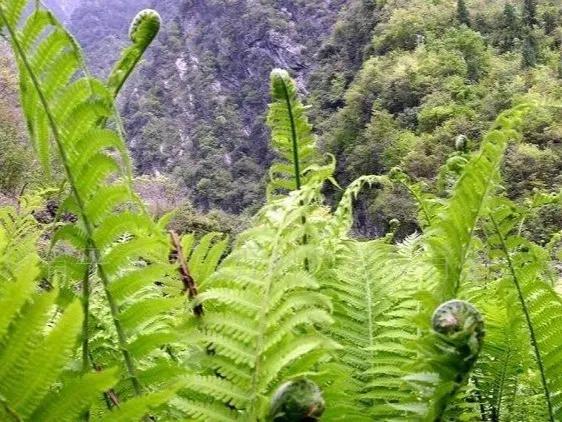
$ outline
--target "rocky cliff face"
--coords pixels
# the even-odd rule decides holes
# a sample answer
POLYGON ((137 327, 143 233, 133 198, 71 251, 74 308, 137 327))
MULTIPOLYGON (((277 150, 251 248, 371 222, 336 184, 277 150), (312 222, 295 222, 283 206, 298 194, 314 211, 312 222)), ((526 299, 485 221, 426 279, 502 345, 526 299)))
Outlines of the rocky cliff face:
POLYGON ((159 11, 164 19, 164 27, 140 71, 135 76, 121 99, 133 155, 140 173, 172 173, 200 208, 218 207, 235 213, 259 202, 263 195, 262 177, 272 158, 267 140, 268 134, 264 121, 268 98, 268 74, 275 67, 287 68, 297 79, 301 89, 305 94, 309 77, 314 69, 315 56, 322 42, 328 35, 345 0, 240 0, 228 1, 206 0, 143 0, 112 2, 108 0, 86 0, 74 9, 70 22, 73 31, 85 48, 90 62, 96 73, 105 74, 126 42, 128 23, 139 9, 151 7, 159 11))
POLYGON ((75 8, 79 6, 80 0, 43 0, 43 3, 57 14, 57 16, 65 22, 68 22, 75 8))

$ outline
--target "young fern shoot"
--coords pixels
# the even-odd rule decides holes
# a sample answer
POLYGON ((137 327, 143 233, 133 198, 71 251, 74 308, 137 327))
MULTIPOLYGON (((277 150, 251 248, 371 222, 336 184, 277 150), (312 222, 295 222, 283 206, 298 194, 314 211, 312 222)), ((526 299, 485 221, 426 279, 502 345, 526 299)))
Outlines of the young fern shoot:
POLYGON ((271 92, 272 100, 270 104, 267 120, 271 130, 271 141, 273 147, 283 160, 283 162, 272 165, 270 169, 270 181, 268 185, 268 195, 274 195, 280 191, 285 192, 300 189, 310 178, 307 174, 307 169, 314 164, 316 151, 314 137, 312 133, 312 128, 308 121, 305 108, 299 99, 296 85, 286 70, 276 69, 271 72, 271 92))

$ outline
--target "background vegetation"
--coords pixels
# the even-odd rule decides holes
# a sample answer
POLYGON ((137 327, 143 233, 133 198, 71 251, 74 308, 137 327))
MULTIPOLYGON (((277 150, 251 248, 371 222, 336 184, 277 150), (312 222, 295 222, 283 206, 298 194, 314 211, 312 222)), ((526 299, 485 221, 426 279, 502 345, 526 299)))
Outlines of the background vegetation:
MULTIPOLYGON (((560 258, 562 247, 560 171, 560 44, 558 4, 525 0, 520 3, 464 2, 315 2, 315 26, 295 25, 298 16, 311 16, 308 3, 193 2, 162 4, 164 16, 176 11, 163 27, 159 13, 145 9, 134 17, 121 52, 92 63, 92 73, 80 47, 58 19, 38 1, 7 0, 0 4, 0 29, 6 44, 0 81, 2 92, 0 133, 2 170, 0 225, 0 420, 192 420, 293 421, 297 420, 556 421, 562 418, 560 258), (285 69, 270 72, 268 112, 259 120, 266 98, 257 76, 270 71, 261 56, 299 73, 295 81, 285 69), (338 13, 332 33, 324 40, 304 36, 325 31, 338 13), (257 39, 239 38, 244 24, 257 39), (313 69, 306 66, 312 56, 306 49, 317 49, 313 69), (162 29, 152 55, 144 55, 162 29), (300 99, 308 86, 310 106, 300 99), (233 12, 240 18, 229 28, 233 12), (212 21, 214 31, 202 30, 212 21)), ((124 2, 107 21, 68 2, 56 4, 68 24, 98 30, 84 35, 86 50, 101 55, 120 42, 109 31, 131 7, 124 2)), ((103 4, 95 0, 82 5, 99 11, 103 4)))

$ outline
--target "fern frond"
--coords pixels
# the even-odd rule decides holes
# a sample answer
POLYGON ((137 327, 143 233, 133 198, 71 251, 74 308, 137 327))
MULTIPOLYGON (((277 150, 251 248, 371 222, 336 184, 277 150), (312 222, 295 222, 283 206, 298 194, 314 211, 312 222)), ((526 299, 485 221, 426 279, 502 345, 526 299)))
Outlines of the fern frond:
POLYGON ((486 338, 481 358, 474 370, 474 374, 482 405, 486 412, 485 416, 498 421, 507 419, 512 406, 521 387, 523 367, 529 363, 527 347, 528 339, 523 333, 524 322, 520 313, 512 311, 517 301, 513 291, 506 285, 512 280, 502 280, 497 289, 497 295, 504 299, 492 304, 487 296, 485 300, 489 303, 483 309, 486 316, 486 338))
POLYGON ((99 421, 101 422, 108 422, 117 421, 135 422, 139 420, 149 412, 154 411, 163 404, 171 400, 175 394, 177 386, 174 388, 170 388, 155 392, 149 393, 141 397, 136 397, 119 406, 120 407, 110 412, 99 421))
POLYGON ((60 390, 51 392, 45 399, 41 407, 36 410, 30 418, 30 420, 37 420, 53 422, 64 421, 70 422, 76 420, 77 416, 84 412, 84 409, 88 409, 94 400, 101 392, 109 390, 116 382, 117 378, 116 370, 107 370, 102 372, 85 374, 83 377, 74 379, 66 383, 60 390))
POLYGON ((484 208, 484 203, 494 185, 499 167, 509 140, 518 136, 515 129, 519 124, 523 115, 530 111, 531 105, 521 105, 511 110, 508 110, 498 117, 495 128, 485 136, 480 153, 465 166, 464 171, 456 186, 452 197, 442 211, 435 217, 434 222, 427 232, 427 244, 432 262, 439 272, 439 285, 438 290, 442 300, 454 298, 459 290, 463 270, 468 254, 474 230, 484 208))
POLYGON ((531 243, 517 236, 509 236, 509 230, 514 221, 499 207, 490 217, 495 230, 496 240, 498 247, 503 253, 506 261, 508 273, 513 285, 529 334, 532 349, 540 378, 548 420, 553 421, 559 420, 562 416, 562 378, 559 373, 558 369, 562 363, 562 348, 558 340, 561 334, 562 314, 562 300, 549 284, 540 279, 545 270, 544 264, 540 258, 539 248, 531 243))
MULTIPOLYGON (((120 122, 113 103, 114 90, 109 89, 101 82, 91 77, 84 71, 82 55, 77 44, 50 12, 38 6, 22 17, 22 8, 31 1, 8 0, 0 4, 0 20, 4 23, 18 64, 22 89, 22 101, 32 138, 47 164, 52 139, 72 193, 60 209, 74 213, 79 219, 72 227, 63 227, 56 237, 56 241, 64 241, 74 247, 69 256, 55 259, 57 263, 74 262, 68 269, 58 265, 57 278, 66 278, 65 283, 81 283, 85 288, 83 294, 84 309, 88 310, 89 292, 87 285, 91 276, 99 278, 115 330, 115 339, 121 354, 113 363, 127 368, 122 381, 132 382, 135 394, 140 395, 143 389, 138 376, 140 364, 132 357, 129 349, 139 333, 146 335, 153 329, 159 331, 172 330, 173 320, 169 312, 173 305, 179 308, 179 304, 171 298, 155 302, 155 298, 163 293, 155 281, 165 282, 168 275, 175 274, 168 261, 168 244, 166 236, 146 214, 143 204, 132 192, 129 161, 120 131, 120 122), (131 289, 120 289, 122 295, 118 301, 112 294, 113 283, 125 279, 131 272, 137 276, 134 299, 123 294, 131 289), (169 266, 161 280, 152 279, 154 272, 137 270, 151 265, 169 266), (134 311, 147 312, 144 317, 127 319, 127 328, 120 320, 134 311), (150 324, 152 316, 160 312, 168 316, 163 324, 150 324), (92 262, 96 274, 89 275, 88 264, 80 271, 79 260, 92 262)), ((133 36, 140 43, 147 42, 152 23, 147 26, 143 19, 133 36)), ((125 80, 120 76, 119 85, 125 80)), ((147 360, 143 365, 151 365, 147 360)))
POLYGON ((347 235, 353 223, 353 207, 354 203, 362 189, 366 186, 371 187, 374 185, 381 187, 388 182, 387 178, 380 176, 374 176, 361 176, 349 185, 344 192, 336 210, 334 212, 331 225, 334 227, 334 238, 338 240, 347 235))
POLYGON ((389 178, 394 182, 404 186, 415 200, 418 205, 418 220, 422 228, 424 228, 431 225, 435 215, 438 211, 440 205, 436 198, 430 193, 426 191, 420 182, 415 183, 410 178, 410 177, 399 168, 395 167, 390 170, 389 174, 389 178))
POLYGON ((0 320, 0 420, 77 420, 101 392, 113 385, 116 381, 115 373, 111 371, 88 375, 84 379, 77 377, 67 383, 65 387, 59 388, 61 381, 69 378, 62 373, 72 360, 83 317, 79 303, 75 300, 64 309, 56 309, 57 290, 42 294, 37 291, 37 280, 39 259, 32 244, 24 242, 28 249, 19 249, 19 261, 12 260, 10 249, 14 239, 36 238, 36 232, 29 232, 25 217, 19 223, 17 214, 13 213, 11 229, 19 226, 19 230, 8 230, 5 225, 0 226, 0 305, 2 309, 0 320), (26 268, 19 267, 19 262, 26 262, 26 268), (1 276, 9 273, 9 277, 1 276))
POLYGON ((417 302, 407 298, 416 291, 409 283, 410 272, 407 259, 400 257, 394 247, 382 241, 363 243, 351 241, 342 242, 339 248, 336 261, 329 277, 324 276, 322 285, 333 299, 335 323, 329 333, 342 347, 338 354, 337 361, 329 364, 325 376, 320 378, 325 387, 326 396, 331 398, 325 414, 328 420, 342 420, 347 418, 351 409, 359 415, 357 420, 379 418, 389 419, 404 416, 404 412, 393 407, 391 403, 406 403, 415 399, 402 379, 407 373, 405 366, 411 361, 414 355, 410 343, 417 337, 409 319, 415 317, 417 302))
POLYGON ((424 282, 417 295, 419 302, 419 314, 415 321, 418 327, 420 340, 416 343, 419 354, 416 364, 411 367, 412 374, 404 378, 417 388, 427 402, 425 408, 418 408, 424 417, 434 420, 443 420, 449 412, 455 411, 449 405, 455 402, 455 396, 464 389, 474 365, 480 353, 483 331, 480 323, 474 322, 473 318, 480 319, 480 314, 471 304, 461 301, 450 301, 457 298, 464 283, 475 231, 480 218, 486 209, 485 205, 497 181, 499 167, 509 140, 516 138, 521 119, 531 109, 531 105, 520 105, 501 114, 497 119, 493 130, 485 136, 480 152, 466 164, 450 198, 445 203, 426 231, 424 239, 430 264, 436 271, 435 275, 430 271, 423 275, 424 282), (451 339, 430 327, 431 311, 439 309, 446 309, 452 304, 463 311, 451 318, 460 321, 467 315, 479 315, 472 317, 474 330, 466 333, 467 337, 451 339))
POLYGON ((276 69, 271 72, 271 90, 272 102, 269 107, 267 120, 271 130, 272 146, 285 162, 272 166, 270 173, 271 182, 268 186, 268 195, 275 195, 279 190, 290 191, 301 188, 309 179, 311 175, 306 175, 304 171, 315 162, 315 142, 311 127, 306 116, 305 108, 299 100, 296 84, 285 70, 276 69))
POLYGON ((191 252, 188 258, 189 267, 194 278, 199 284, 204 283, 211 274, 215 271, 228 245, 228 238, 223 236, 219 233, 208 233, 200 239, 196 247, 191 252))
POLYGON ((158 33, 161 25, 161 19, 159 15, 156 11, 149 9, 145 9, 138 13, 133 20, 129 32, 129 37, 133 44, 128 47, 122 52, 121 57, 114 67, 110 74, 108 81, 108 86, 114 97, 116 97, 130 74, 131 74, 158 33))
POLYGON ((304 364, 308 356, 327 352, 334 344, 318 332, 317 328, 331 323, 329 299, 318 291, 319 285, 314 275, 302 269, 303 258, 311 253, 311 245, 301 245, 302 229, 301 214, 294 209, 306 209, 305 189, 266 206, 258 216, 257 227, 242 235, 238 244, 217 270, 200 285, 199 302, 204 304, 208 316, 202 318, 197 343, 208 352, 201 359, 202 372, 194 374, 183 395, 182 407, 189 417, 203 421, 219 410, 218 420, 233 420, 233 413, 226 408, 235 408, 241 420, 259 420, 267 415, 267 402, 286 374, 313 370, 312 363, 304 364), (223 403, 224 409, 218 410, 217 403, 223 403))

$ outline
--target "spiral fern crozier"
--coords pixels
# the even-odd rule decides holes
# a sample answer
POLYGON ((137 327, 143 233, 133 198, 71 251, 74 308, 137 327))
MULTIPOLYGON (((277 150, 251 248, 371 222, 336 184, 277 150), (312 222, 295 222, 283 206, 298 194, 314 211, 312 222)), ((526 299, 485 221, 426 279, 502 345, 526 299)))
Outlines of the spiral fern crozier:
POLYGON ((293 380, 281 385, 275 393, 272 400, 270 412, 270 420, 276 422, 281 422, 314 421, 319 420, 325 409, 325 403, 320 389, 315 383, 305 378, 293 380))
POLYGON ((159 31, 161 23, 161 17, 155 10, 149 9, 145 9, 137 13, 131 24, 129 31, 129 38, 133 43, 146 42, 148 45, 152 41, 159 31))
POLYGON ((157 12, 151 9, 144 9, 136 15, 131 24, 129 31, 129 37, 132 42, 132 44, 123 50, 120 58, 114 66, 108 79, 108 85, 114 97, 117 96, 126 81, 142 58, 145 52, 157 35, 161 26, 161 17, 157 12))
POLYGON ((468 346, 470 353, 470 357, 476 358, 481 348, 484 335, 484 322, 481 314, 473 305, 468 302, 460 300, 451 300, 444 303, 437 308, 432 317, 432 326, 433 330, 445 337, 446 341, 454 343, 457 347, 468 346))

